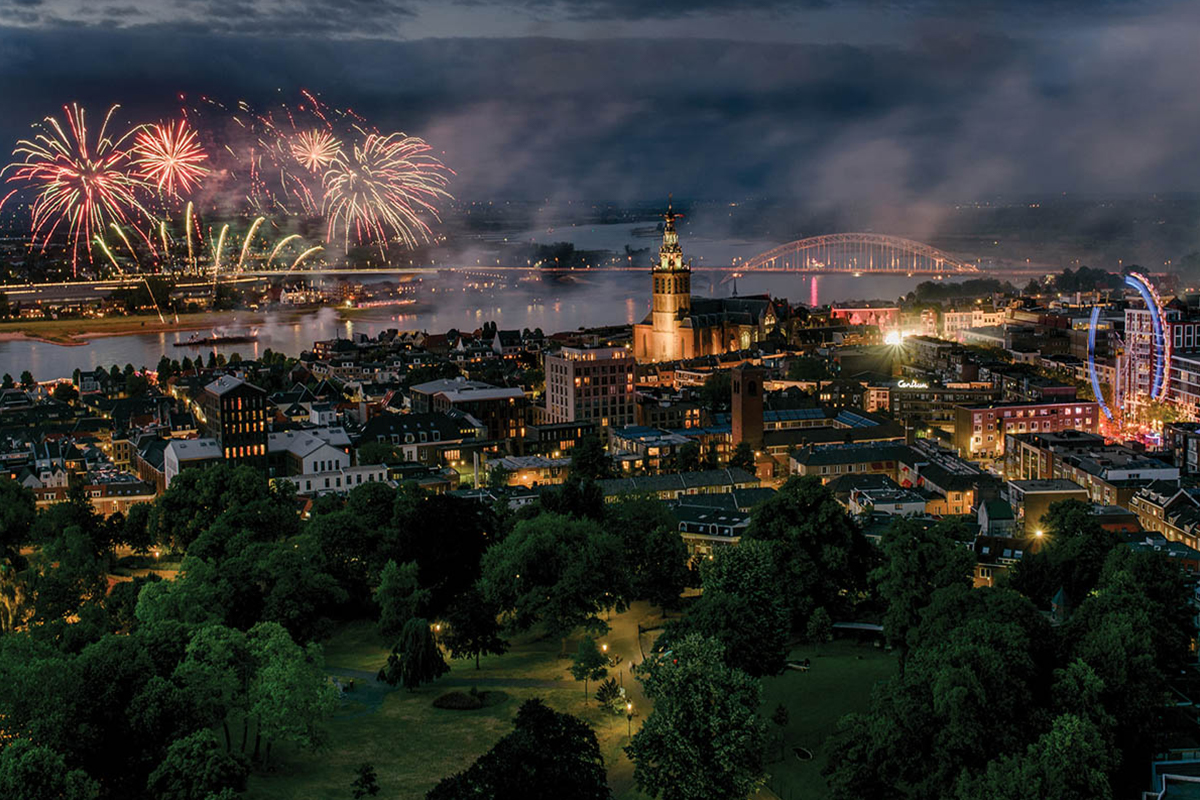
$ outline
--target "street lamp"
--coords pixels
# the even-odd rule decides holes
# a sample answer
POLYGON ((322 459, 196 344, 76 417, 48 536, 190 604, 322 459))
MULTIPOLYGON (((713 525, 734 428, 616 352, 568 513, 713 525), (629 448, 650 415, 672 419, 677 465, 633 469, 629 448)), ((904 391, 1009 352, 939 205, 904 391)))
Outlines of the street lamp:
POLYGON ((632 713, 632 703, 627 701, 626 705, 627 719, 627 736, 631 739, 631 722, 633 714, 632 713))

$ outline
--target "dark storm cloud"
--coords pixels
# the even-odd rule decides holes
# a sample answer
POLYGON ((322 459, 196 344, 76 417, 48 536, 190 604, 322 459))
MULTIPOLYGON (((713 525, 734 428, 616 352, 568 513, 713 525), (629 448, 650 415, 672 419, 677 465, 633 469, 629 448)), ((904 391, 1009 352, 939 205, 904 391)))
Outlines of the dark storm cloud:
POLYGON ((546 12, 560 13, 578 19, 616 19, 627 20, 694 17, 714 14, 723 15, 767 12, 783 16, 801 10, 842 8, 852 13, 865 10, 869 12, 882 11, 916 13, 953 13, 976 14, 982 11, 997 12, 1020 12, 1022 7, 1035 9, 1040 13, 1076 12, 1093 14, 1097 12, 1144 8, 1152 3, 1148 0, 898 0, 894 2, 882 0, 759 0, 750 4, 744 0, 624 0, 498 0, 455 0, 465 5, 517 5, 546 12))
MULTIPOLYGON (((695 39, 450 38, 401 42, 308 35, 331 22, 300 19, 288 24, 288 37, 256 33, 271 17, 260 5, 221 20, 218 34, 191 19, 122 30, 0 28, 0 84, 7 88, 0 133, 10 140, 24 133, 26 124, 76 98, 95 106, 120 101, 131 115, 149 119, 173 112, 177 92, 263 104, 310 87, 338 106, 352 106, 380 125, 427 137, 458 173, 453 192, 464 199, 561 196, 618 200, 675 194, 733 200, 749 194, 793 197, 814 208, 860 208, 879 228, 912 232, 936 228, 946 203, 1008 193, 1197 189, 1200 159, 1193 144, 1200 129, 1200 106, 1194 84, 1200 61, 1194 46, 1200 20, 1183 6, 1135 18, 1060 27, 1056 37, 1027 36, 953 19, 918 23, 901 44, 879 46, 695 39)), ((369 3, 363 9, 387 8, 393 23, 408 19, 401 5, 369 3)), ((305 0, 311 9, 331 6, 335 0, 305 0)))
POLYGON ((416 15, 406 0, 185 0, 138 0, 120 5, 96 3, 91 0, 0 0, 0 22, 28 28, 85 27, 160 30, 165 33, 188 32, 222 33, 246 36, 265 35, 398 36, 403 25, 416 15))

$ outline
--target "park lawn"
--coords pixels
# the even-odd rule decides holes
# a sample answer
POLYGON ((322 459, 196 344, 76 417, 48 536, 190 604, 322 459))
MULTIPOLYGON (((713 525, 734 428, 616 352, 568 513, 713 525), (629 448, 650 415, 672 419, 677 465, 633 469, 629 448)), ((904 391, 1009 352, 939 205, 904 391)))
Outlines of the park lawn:
POLYGON ((789 670, 776 677, 764 679, 762 714, 767 721, 768 753, 767 758, 768 786, 783 800, 820 800, 828 796, 827 784, 821 773, 829 760, 828 741, 841 717, 849 713, 868 711, 873 686, 897 673, 896 656, 867 642, 836 641, 818 648, 804 646, 793 649, 789 657, 794 660, 811 659, 811 670, 805 673, 789 670), (780 702, 789 710, 789 723, 786 729, 784 760, 778 760, 778 728, 768 720, 780 702), (815 755, 812 761, 802 763, 792 755, 791 748, 798 745, 811 749, 815 755))
MULTIPOLYGON (((585 707, 582 683, 574 682, 566 671, 569 660, 558 658, 560 642, 516 636, 511 650, 503 656, 484 657, 477 672, 473 661, 451 660, 451 673, 412 694, 401 689, 388 692, 377 709, 368 708, 352 693, 346 693, 343 706, 326 725, 327 743, 316 752, 287 747, 275 748, 270 767, 252 774, 245 797, 249 800, 338 800, 349 797, 356 766, 367 761, 376 768, 383 797, 399 800, 420 800, 442 778, 466 768, 512 729, 511 721, 523 700, 539 697, 556 710, 573 713, 590 723, 597 735, 615 800, 646 800, 632 785, 632 766, 621 749, 628 743, 626 718, 600 710, 593 697, 585 707), (482 691, 502 690, 509 698, 499 705, 468 711, 434 709, 432 700, 447 690, 467 691, 475 677, 484 681, 478 688, 482 691), (529 680, 553 682, 550 686, 529 686, 529 680), (504 684, 508 679, 520 679, 520 685, 504 684)), ((323 646, 327 667, 375 673, 384 663, 388 653, 371 622, 356 622, 341 627, 323 646)))

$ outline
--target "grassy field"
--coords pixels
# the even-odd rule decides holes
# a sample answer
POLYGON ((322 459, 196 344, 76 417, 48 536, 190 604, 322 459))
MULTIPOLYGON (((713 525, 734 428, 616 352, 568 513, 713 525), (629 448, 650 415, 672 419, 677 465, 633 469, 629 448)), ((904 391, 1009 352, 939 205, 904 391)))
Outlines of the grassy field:
MULTIPOLYGON (((792 650, 791 659, 811 659, 811 669, 807 672, 789 671, 763 682, 763 716, 768 719, 778 704, 783 703, 789 710, 789 723, 785 731, 785 758, 778 761, 778 747, 769 747, 767 769, 771 777, 768 784, 782 800, 820 800, 827 796, 827 787, 821 772, 828 762, 827 738, 835 731, 838 721, 844 714, 868 710, 872 686, 894 674, 897 667, 895 656, 869 644, 838 641, 821 647, 819 652, 809 645, 792 650), (804 746, 815 753, 812 761, 802 763, 790 752, 793 746, 804 746)), ((768 740, 775 744, 778 728, 768 721, 768 740)))
MULTIPOLYGON (((452 672, 432 685, 411 693, 399 689, 379 690, 362 684, 344 696, 343 706, 326 726, 329 740, 317 753, 278 747, 269 770, 252 775, 245 797, 249 800, 346 800, 358 765, 367 761, 376 767, 382 791, 379 796, 395 800, 420 800, 441 778, 465 768, 512 729, 511 721, 522 701, 539 696, 553 708, 580 716, 592 725, 599 740, 616 800, 645 800, 632 786, 632 768, 621 749, 627 742, 625 718, 600 711, 593 700, 584 706, 582 685, 574 682, 566 671, 568 660, 558 658, 559 641, 538 641, 528 637, 515 639, 508 654, 483 658, 477 672, 473 662, 451 661, 452 672), (466 690, 476 683, 481 691, 502 691, 508 698, 499 705, 468 711, 434 709, 432 699, 451 689, 466 690)), ((370 624, 348 625, 325 644, 326 665, 333 673, 349 670, 374 674, 385 661, 388 654, 370 624)))

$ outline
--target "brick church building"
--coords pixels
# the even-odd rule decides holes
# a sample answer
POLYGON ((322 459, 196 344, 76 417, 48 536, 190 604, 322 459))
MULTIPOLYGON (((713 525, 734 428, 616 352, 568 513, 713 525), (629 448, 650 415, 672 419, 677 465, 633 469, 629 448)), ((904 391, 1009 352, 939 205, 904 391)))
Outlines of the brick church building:
POLYGON ((672 361, 747 349, 765 338, 776 326, 779 312, 786 313, 786 304, 778 305, 767 295, 726 298, 701 298, 691 296, 691 261, 685 262, 675 225, 677 215, 669 208, 666 214, 659 259, 652 267, 652 310, 641 323, 635 325, 633 339, 635 359, 640 362, 672 361))

